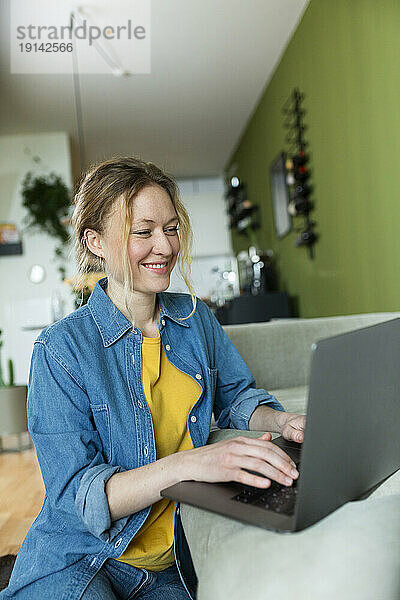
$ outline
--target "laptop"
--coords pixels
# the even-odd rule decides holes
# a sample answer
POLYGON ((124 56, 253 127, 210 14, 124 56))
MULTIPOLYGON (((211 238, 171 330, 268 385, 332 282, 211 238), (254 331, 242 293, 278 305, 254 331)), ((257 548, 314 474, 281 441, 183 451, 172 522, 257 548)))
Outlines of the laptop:
POLYGON ((400 318, 392 320, 318 341, 312 347, 306 430, 303 444, 286 441, 280 436, 272 441, 283 449, 299 467, 299 477, 289 488, 275 482, 266 490, 243 485, 235 482, 221 483, 209 483, 190 481, 181 482, 162 491, 161 496, 217 513, 221 515, 270 530, 281 532, 299 531, 319 521, 347 502, 366 498, 387 478, 400 468, 400 318))

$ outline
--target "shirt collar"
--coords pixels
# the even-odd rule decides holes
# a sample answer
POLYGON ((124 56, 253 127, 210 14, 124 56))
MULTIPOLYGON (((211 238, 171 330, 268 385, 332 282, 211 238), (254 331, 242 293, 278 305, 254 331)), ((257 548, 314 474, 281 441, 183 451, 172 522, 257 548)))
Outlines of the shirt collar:
MULTIPOLYGON (((101 335, 105 347, 109 346, 122 337, 132 326, 131 322, 123 315, 106 294, 106 290, 108 279, 106 277, 97 281, 87 304, 101 335)), ((178 324, 185 327, 189 327, 189 323, 180 319, 187 316, 174 301, 173 294, 163 292, 157 294, 160 306, 160 320, 166 317, 178 324)))

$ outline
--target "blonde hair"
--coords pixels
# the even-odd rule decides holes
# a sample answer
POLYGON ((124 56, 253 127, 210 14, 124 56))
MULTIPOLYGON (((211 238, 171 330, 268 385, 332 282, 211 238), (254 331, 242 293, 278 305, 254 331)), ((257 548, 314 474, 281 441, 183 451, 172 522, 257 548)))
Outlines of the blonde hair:
POLYGON ((133 288, 133 276, 127 252, 128 241, 133 215, 133 201, 137 194, 147 186, 159 186, 167 192, 176 211, 179 223, 180 251, 178 257, 179 269, 191 295, 193 308, 190 314, 181 320, 191 317, 196 308, 196 298, 191 282, 192 231, 188 214, 179 198, 178 188, 174 180, 154 164, 132 157, 116 157, 93 165, 82 178, 74 198, 75 207, 72 219, 75 235, 75 249, 78 262, 79 277, 82 281, 88 272, 107 270, 104 259, 93 254, 87 246, 84 233, 86 229, 93 229, 102 236, 106 222, 114 208, 117 199, 121 199, 121 207, 124 220, 122 235, 122 266, 124 281, 124 304, 133 325, 134 319, 128 304, 129 293, 133 288))

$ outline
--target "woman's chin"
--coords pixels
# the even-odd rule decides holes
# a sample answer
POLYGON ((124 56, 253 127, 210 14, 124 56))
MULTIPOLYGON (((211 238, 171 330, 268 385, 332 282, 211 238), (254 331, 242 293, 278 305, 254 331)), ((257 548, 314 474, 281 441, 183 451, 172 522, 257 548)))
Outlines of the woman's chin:
POLYGON ((170 284, 170 278, 169 276, 167 277, 163 277, 158 281, 149 282, 145 287, 147 287, 147 291, 151 292, 158 293, 165 291, 169 288, 170 284))

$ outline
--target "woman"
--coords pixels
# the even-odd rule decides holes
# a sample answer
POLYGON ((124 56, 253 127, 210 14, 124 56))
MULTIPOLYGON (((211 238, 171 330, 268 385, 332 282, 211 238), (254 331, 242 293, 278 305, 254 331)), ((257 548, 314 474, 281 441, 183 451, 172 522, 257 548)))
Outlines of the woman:
POLYGON ((75 197, 74 225, 80 272, 84 273, 96 266, 108 274, 96 286, 87 304, 43 331, 34 344, 29 383, 28 406, 29 429, 36 448, 46 489, 43 507, 23 542, 9 585, 0 597, 24 599, 166 599, 187 600, 195 595, 196 581, 176 504, 160 497, 161 490, 182 480, 235 481, 262 488, 269 486, 272 479, 289 486, 298 474, 288 455, 271 443, 269 432, 256 439, 240 437, 206 446, 213 410, 219 427, 276 431, 297 442, 303 441, 304 417, 283 412, 281 405, 264 390, 257 390, 250 371, 206 305, 195 297, 190 282, 191 227, 173 180, 152 164, 124 156, 101 163, 87 172, 75 197), (165 293, 177 259, 191 295, 165 293), (260 477, 242 469, 249 469, 265 475, 260 477))

